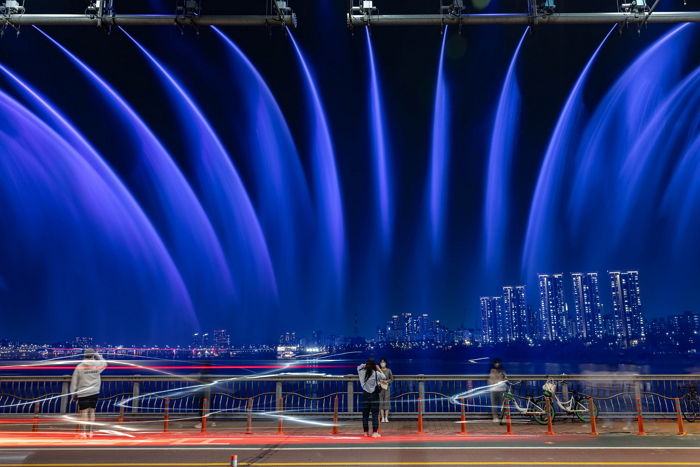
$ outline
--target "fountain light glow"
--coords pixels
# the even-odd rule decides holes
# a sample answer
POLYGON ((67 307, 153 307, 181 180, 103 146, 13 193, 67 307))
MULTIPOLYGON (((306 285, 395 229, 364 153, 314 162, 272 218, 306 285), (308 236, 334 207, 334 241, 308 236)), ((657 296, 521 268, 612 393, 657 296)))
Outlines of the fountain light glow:
POLYGON ((207 211, 211 215, 218 230, 231 268, 237 270, 234 279, 246 292, 247 297, 252 296, 253 301, 270 298, 275 299, 277 294, 277 285, 272 263, 265 238, 245 187, 229 155, 208 121, 186 91, 173 76, 146 48, 121 27, 119 27, 148 60, 176 99, 179 116, 188 131, 191 153, 197 156, 197 176, 207 211))
POLYGON ((491 138, 486 178, 484 213, 485 265, 487 269, 492 271, 501 264, 505 233, 507 227, 509 191, 511 176, 513 154, 517 144, 516 131, 519 121, 521 96, 516 74, 516 65, 522 46, 530 28, 527 27, 520 38, 512 57, 504 80, 497 107, 491 138))
POLYGON ((383 104, 381 96, 381 92, 369 27, 365 27, 367 49, 369 66, 369 77, 370 91, 369 95, 370 105, 370 123, 372 139, 372 151, 375 189, 377 204, 377 216, 380 229, 381 242, 384 255, 390 252, 393 226, 393 207, 391 191, 390 165, 383 104))
POLYGON ((445 47, 448 31, 447 25, 445 26, 442 39, 436 84, 435 98, 433 116, 428 191, 428 210, 429 228, 433 259, 437 260, 442 254, 444 238, 445 211, 449 186, 447 173, 450 159, 450 149, 448 140, 450 120, 448 89, 444 73, 444 65, 445 47))
POLYGON ((102 94, 128 131, 124 132, 138 155, 134 164, 140 168, 130 180, 130 187, 158 229, 184 277, 195 304, 215 309, 227 306, 234 293, 230 272, 225 260, 223 250, 206 213, 184 176, 155 135, 127 102, 107 82, 80 59, 45 32, 34 27, 70 59, 88 79, 102 94))
POLYGON ((551 230, 556 224, 556 202, 561 188, 564 184, 564 174, 566 166, 571 157, 573 144, 571 140, 575 131, 580 124, 583 112, 583 90, 591 69, 599 53, 616 26, 612 27, 595 50, 586 64, 570 92, 558 119, 547 148, 540 170, 530 208, 523 251, 523 270, 529 278, 538 267, 551 267, 551 264, 542 264, 541 255, 545 253, 551 253, 551 230))

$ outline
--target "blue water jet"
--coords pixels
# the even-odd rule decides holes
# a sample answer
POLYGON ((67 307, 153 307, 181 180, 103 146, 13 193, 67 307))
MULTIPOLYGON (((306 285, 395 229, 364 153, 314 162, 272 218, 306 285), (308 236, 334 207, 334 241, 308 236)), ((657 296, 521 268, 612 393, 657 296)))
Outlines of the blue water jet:
POLYGON ((244 304, 268 304, 276 300, 277 292, 276 279, 265 238, 249 197, 241 179, 226 150, 206 118, 185 90, 148 50, 122 28, 118 28, 127 36, 149 61, 176 100, 179 117, 187 131, 191 153, 196 155, 197 160, 196 169, 199 186, 208 212, 217 228, 231 268, 235 270, 234 278, 240 285, 244 304))
POLYGON ((288 34, 303 72, 304 80, 311 105, 309 110, 311 134, 312 164, 317 212, 320 222, 319 231, 322 248, 327 253, 320 253, 321 257, 327 257, 331 258, 330 271, 321 274, 325 276, 332 274, 335 291, 340 292, 343 286, 345 262, 345 232, 342 200, 336 165, 332 140, 321 98, 309 66, 291 31, 287 29, 288 34))
POLYGON ((678 162, 678 155, 683 154, 691 148, 700 132, 700 68, 698 68, 681 82, 658 108, 654 115, 646 124, 645 130, 636 138, 634 143, 628 151, 619 172, 617 188, 614 192, 618 210, 615 217, 615 229, 619 242, 625 230, 630 230, 631 220, 635 221, 634 231, 639 230, 639 226, 648 224, 655 213, 659 191, 667 178, 670 168, 678 162))
POLYGON ((165 149, 148 127, 124 99, 101 77, 76 56, 39 28, 34 28, 61 50, 102 94, 127 130, 121 134, 133 139, 131 143, 137 150, 138 157, 136 162, 140 168, 129 183, 146 212, 157 227, 184 277, 197 308, 208 309, 227 309, 234 295, 231 277, 222 248, 208 217, 184 176, 165 149))
POLYGON ((524 41, 529 31, 528 26, 520 39, 513 54, 505 77, 497 106, 491 138, 486 178, 484 210, 484 236, 485 242, 484 257, 487 270, 492 271, 502 263, 505 234, 507 227, 509 191, 511 176, 513 153, 517 143, 516 136, 516 131, 519 120, 521 97, 516 74, 516 64, 524 41))
POLYGON ((369 27, 365 28, 367 44, 370 90, 369 96, 370 118, 370 126, 372 138, 372 148, 375 188, 375 194, 377 201, 377 217, 380 228, 380 234, 383 253, 387 255, 390 251, 393 225, 393 207, 391 190, 390 164, 387 144, 386 127, 381 92, 369 27))
POLYGON ((278 285, 288 293, 296 293, 300 290, 299 267, 305 260, 303 245, 313 221, 313 209, 308 186, 301 164, 298 152, 285 118, 275 98, 262 76, 241 49, 217 27, 211 27, 223 41, 230 52, 232 65, 235 73, 235 82, 240 85, 242 101, 247 116, 238 120, 245 122, 250 158, 254 166, 256 209, 271 251, 279 280, 278 285))
POLYGON ((697 244, 697 228, 700 210, 700 133, 689 146, 685 153, 680 159, 669 182, 664 195, 661 207, 661 213, 676 220, 672 224, 672 236, 675 249, 677 253, 686 253, 685 245, 697 244))
MULTIPOLYGON (((567 212, 572 231, 578 240, 591 236, 593 226, 601 226, 602 230, 607 231, 607 227, 614 219, 614 210, 607 190, 601 190, 602 185, 611 187, 616 184, 616 175, 630 146, 643 131, 665 96, 680 78, 684 51, 690 43, 691 37, 688 33, 692 30, 687 23, 675 28, 642 52, 616 81, 595 110, 580 140, 573 183, 568 202, 567 212)), ((599 235, 608 235, 602 231, 599 235)))
POLYGON ((449 116, 448 93, 447 85, 444 75, 444 65, 445 47, 448 29, 445 25, 442 41, 438 66, 433 116, 428 189, 428 211, 429 227, 433 260, 437 259, 442 255, 445 217, 444 213, 447 201, 448 185, 447 169, 449 165, 450 153, 448 138, 450 121, 449 116))
MULTIPOLYGON (((4 266, 12 269, 12 277, 32 284, 10 284, 2 294, 8 308, 24 309, 30 301, 39 310, 46 310, 40 317, 50 327, 66 320, 74 321, 78 330, 81 322, 87 322, 91 328, 109 328, 115 335, 153 338, 158 331, 183 336, 182 330, 198 326, 186 287, 161 240, 114 176, 106 180, 101 174, 52 129, 0 90, 0 135, 4 142, 0 152, 0 204, 3 214, 1 252, 4 266), (139 330, 134 330, 135 322, 140 324, 139 330)), ((36 320, 37 315, 25 315, 27 319, 36 320)), ((4 270, 0 274, 9 277, 4 270)))
POLYGON ((557 198, 564 183, 564 172, 568 161, 572 155, 572 137, 580 122, 583 111, 583 90, 590 71, 599 53, 616 26, 612 27, 595 50, 583 69, 572 89, 564 105, 550 139, 539 174, 531 204, 524 245, 522 261, 523 271, 529 278, 538 266, 552 267, 548 264, 544 265, 538 263, 539 255, 552 252, 552 235, 548 230, 556 226, 557 198))

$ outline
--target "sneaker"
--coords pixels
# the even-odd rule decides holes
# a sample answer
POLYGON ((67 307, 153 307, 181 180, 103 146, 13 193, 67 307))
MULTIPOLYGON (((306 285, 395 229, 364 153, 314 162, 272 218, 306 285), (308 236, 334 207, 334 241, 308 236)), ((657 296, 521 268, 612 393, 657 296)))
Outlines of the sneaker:
POLYGON ((194 425, 195 428, 200 429, 202 428, 202 424, 200 423, 198 423, 194 425))
POLYGON ((368 432, 364 432, 364 436, 363 434, 364 437, 368 437, 370 436, 368 432))
POLYGON ((94 434, 91 430, 89 433, 88 431, 88 438, 93 438, 94 434))
POLYGON ((373 432, 371 436, 374 438, 378 438, 382 436, 377 432, 373 432))

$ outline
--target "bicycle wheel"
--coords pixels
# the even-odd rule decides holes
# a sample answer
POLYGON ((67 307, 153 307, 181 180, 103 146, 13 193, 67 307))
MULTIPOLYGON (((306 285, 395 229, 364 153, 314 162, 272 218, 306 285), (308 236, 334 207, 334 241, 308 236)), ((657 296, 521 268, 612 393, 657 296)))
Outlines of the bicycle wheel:
MULTIPOLYGON (((532 400, 532 407, 529 414, 535 422, 542 425, 546 425, 548 423, 547 410, 547 404, 545 400, 532 400)), ((550 403, 549 410, 552 421, 553 419, 554 421, 555 413, 554 409, 550 403)))
MULTIPOLYGON (((573 409, 576 416, 580 421, 585 422, 590 422, 590 409, 587 403, 585 404, 580 400, 576 400, 573 409)), ((598 415, 598 409, 594 403, 593 408, 593 414, 596 418, 598 415)))
POLYGON ((696 397, 684 397, 681 401, 681 407, 685 420, 691 423, 696 421, 700 415, 700 400, 696 397))

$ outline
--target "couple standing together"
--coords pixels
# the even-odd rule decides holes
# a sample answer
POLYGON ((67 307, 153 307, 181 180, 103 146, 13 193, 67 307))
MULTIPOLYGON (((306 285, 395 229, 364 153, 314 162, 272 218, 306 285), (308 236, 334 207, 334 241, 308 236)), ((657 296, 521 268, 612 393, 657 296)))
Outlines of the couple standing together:
POLYGON ((388 420, 390 405, 390 387, 393 382, 393 372, 388 368, 386 359, 381 359, 379 367, 373 358, 369 358, 366 363, 359 365, 357 369, 361 386, 363 390, 362 404, 363 408, 362 417, 363 428, 365 436, 369 436, 369 418, 371 413, 372 419, 372 426, 373 430, 372 437, 378 437, 382 436, 378 433, 379 423, 379 417, 381 414, 381 421, 386 423, 388 420))

